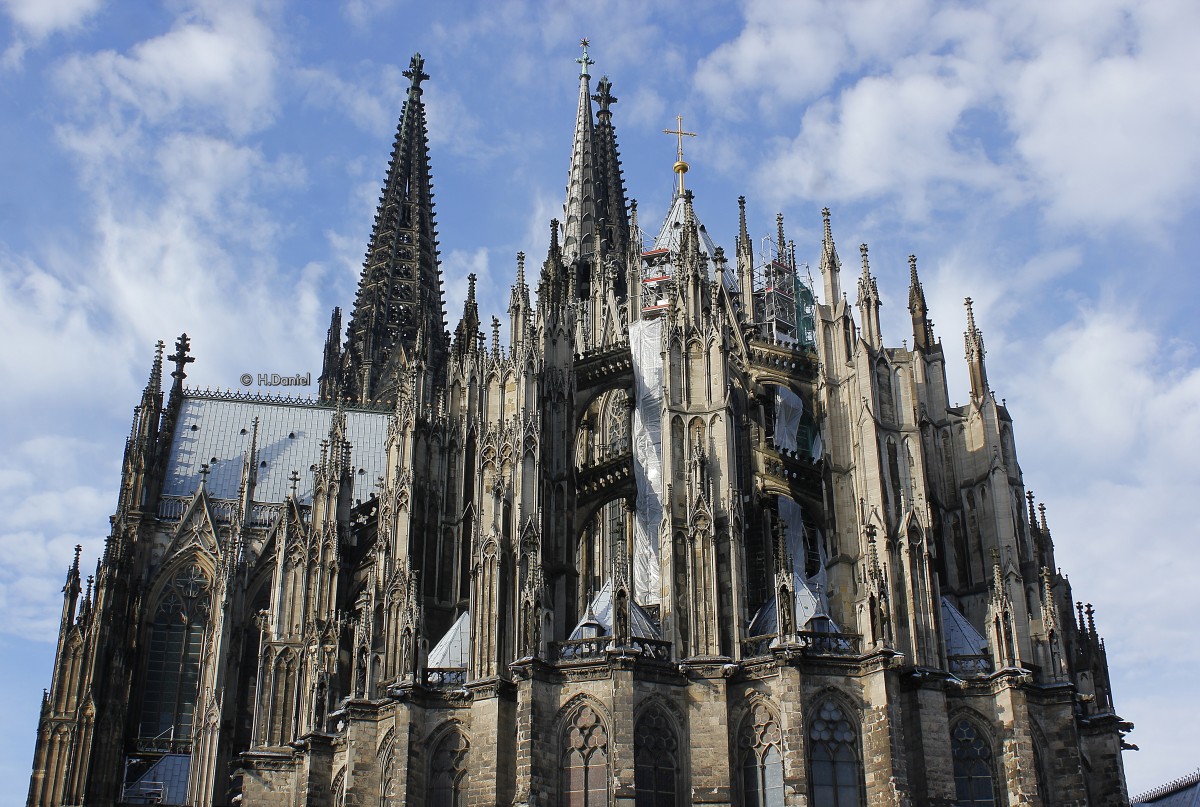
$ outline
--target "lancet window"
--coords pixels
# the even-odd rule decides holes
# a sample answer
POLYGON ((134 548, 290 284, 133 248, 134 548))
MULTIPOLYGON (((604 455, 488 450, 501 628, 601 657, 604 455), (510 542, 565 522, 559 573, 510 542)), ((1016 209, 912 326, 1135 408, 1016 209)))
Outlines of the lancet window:
POLYGON ((951 737, 956 791, 956 805, 963 807, 978 805, 992 806, 996 804, 995 789, 994 762, 990 743, 971 721, 964 718, 954 724, 951 737))
POLYGON ((743 727, 740 742, 742 750, 742 781, 745 806, 750 807, 780 807, 784 804, 782 734, 778 721, 769 709, 761 704, 755 706, 743 727))
POLYGON ((813 807, 860 807, 863 803, 863 771, 860 758, 858 727, 851 722, 843 708, 833 700, 826 700, 818 706, 808 732, 809 767, 813 807))
POLYGON ((430 758, 429 798, 427 803, 432 807, 461 807, 466 804, 467 762, 469 744, 462 732, 456 729, 449 732, 439 740, 430 758))
POLYGON ((609 803, 609 758, 607 730, 600 718, 592 708, 584 706, 575 713, 566 733, 561 773, 561 790, 560 807, 600 807, 609 803))
POLYGON ((181 746, 190 743, 199 676, 203 637, 209 616, 210 580, 198 564, 191 564, 176 572, 163 589, 154 608, 148 646, 139 733, 143 741, 164 745, 181 746))
POLYGON ((658 708, 651 708, 639 718, 635 728, 635 787, 637 807, 677 807, 680 787, 679 742, 673 724, 658 708))

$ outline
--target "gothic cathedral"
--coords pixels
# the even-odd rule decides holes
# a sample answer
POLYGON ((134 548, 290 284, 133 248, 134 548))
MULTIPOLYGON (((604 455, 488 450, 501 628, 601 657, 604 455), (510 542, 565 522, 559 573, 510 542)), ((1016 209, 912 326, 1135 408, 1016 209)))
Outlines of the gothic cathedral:
POLYGON ((184 334, 167 357, 160 342, 125 450, 119 501, 102 557, 84 583, 78 553, 68 571, 53 679, 42 705, 28 806, 156 804, 265 807, 707 805, 842 807, 933 805, 1126 805, 1121 736, 1132 727, 1114 712, 1103 640, 1056 564, 1044 510, 1024 488, 1010 415, 988 385, 983 337, 966 302, 969 403, 949 405, 944 354, 910 255, 911 347, 886 347, 866 244, 857 281, 845 282, 827 209, 815 283, 777 217, 767 238, 752 240, 744 198, 732 257, 716 246, 699 219, 680 147, 675 197, 651 240, 623 183, 608 78, 593 83, 585 47, 564 210, 539 269, 517 254, 504 345, 498 318, 481 321, 473 281, 458 326, 446 328, 419 55, 404 74, 410 83, 348 325, 335 308, 325 345, 318 400, 201 391, 184 386, 191 345, 184 334))

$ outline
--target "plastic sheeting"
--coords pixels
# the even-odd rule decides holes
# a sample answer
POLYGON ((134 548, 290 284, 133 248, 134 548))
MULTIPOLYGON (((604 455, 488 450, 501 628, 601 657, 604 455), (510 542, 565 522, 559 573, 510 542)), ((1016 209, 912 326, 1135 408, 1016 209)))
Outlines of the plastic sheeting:
MULTIPOLYGON (((794 595, 794 612, 797 626, 805 630, 815 629, 817 625, 809 625, 814 618, 819 618, 836 632, 838 628, 829 617, 824 548, 819 533, 814 530, 810 536, 804 525, 802 507, 788 496, 778 496, 778 512, 785 525, 785 538, 792 563, 792 575, 794 595), (816 573, 811 577, 806 576, 806 560, 811 550, 817 553, 819 560, 816 573)), ((771 598, 761 607, 752 620, 749 629, 750 635, 762 635, 778 632, 778 610, 775 598, 771 598)))
POLYGON ((464 611, 447 632, 429 653, 426 666, 433 668, 446 668, 467 667, 470 651, 470 619, 469 612, 464 611))
POLYGON ((632 446, 637 497, 637 510, 634 528, 633 579, 635 601, 646 605, 659 604, 661 597, 661 575, 659 540, 663 511, 662 442, 663 370, 662 347, 662 319, 636 321, 631 324, 629 330, 635 386, 635 407, 633 417, 632 446))
MULTIPOLYGON (((613 613, 612 580, 608 579, 589 604, 589 611, 570 634, 571 639, 588 638, 586 629, 589 625, 603 636, 613 635, 613 613)), ((650 615, 635 601, 630 603, 630 635, 638 638, 661 639, 661 634, 650 615)))
POLYGON ((776 417, 774 431, 774 443, 777 448, 793 452, 798 451, 798 444, 797 437, 804 410, 803 400, 790 389, 785 387, 776 387, 775 402, 775 411, 776 417))

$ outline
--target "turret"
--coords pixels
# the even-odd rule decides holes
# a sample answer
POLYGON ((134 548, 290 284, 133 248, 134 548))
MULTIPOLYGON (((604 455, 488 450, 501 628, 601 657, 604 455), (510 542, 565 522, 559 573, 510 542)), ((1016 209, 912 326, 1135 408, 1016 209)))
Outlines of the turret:
POLYGON ((917 257, 911 254, 908 256, 910 271, 909 310, 912 318, 914 349, 923 352, 928 352, 933 345, 934 339, 931 322, 928 317, 928 310, 922 286, 917 273, 917 257))
POLYGON ((517 252, 517 275, 512 289, 508 311, 510 318, 510 341, 514 346, 525 341, 529 324, 530 302, 529 288, 526 282, 524 271, 525 267, 525 252, 517 252))
POLYGON ((832 308, 836 307, 842 296, 840 284, 840 261, 837 254, 831 230, 830 209, 825 207, 822 211, 823 229, 822 254, 820 264, 820 271, 822 276, 825 304, 832 308))
POLYGON ((972 301, 969 297, 964 300, 967 311, 967 329, 964 334, 966 351, 965 355, 968 365, 971 387, 972 400, 980 401, 989 394, 989 390, 984 360, 985 350, 982 334, 976 326, 973 313, 972 301))
POLYGON ((342 362, 342 352, 340 344, 341 324, 341 307, 335 307, 332 312, 330 326, 328 330, 323 357, 322 372, 319 381, 319 394, 322 401, 331 401, 339 397, 339 390, 341 382, 340 373, 342 362))
POLYGON ((736 244, 736 265, 739 288, 743 309, 742 317, 746 322, 753 320, 753 244, 748 232, 746 213, 746 196, 739 196, 738 200, 739 212, 739 231, 736 244))
POLYGON ((858 298, 857 302, 860 312, 863 339, 873 348, 877 350, 882 347, 882 340, 879 316, 881 302, 876 282, 870 271, 868 255, 868 247, 866 243, 859 245, 862 258, 862 272, 858 284, 858 298))

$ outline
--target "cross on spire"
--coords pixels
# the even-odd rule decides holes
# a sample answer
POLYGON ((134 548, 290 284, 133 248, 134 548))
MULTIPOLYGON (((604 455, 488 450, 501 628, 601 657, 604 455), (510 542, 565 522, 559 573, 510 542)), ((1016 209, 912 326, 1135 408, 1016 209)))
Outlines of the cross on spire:
POLYGON ((581 64, 581 75, 589 75, 588 70, 588 66, 595 64, 595 61, 590 59, 588 49, 590 42, 589 38, 583 37, 580 41, 580 46, 582 49, 582 56, 575 60, 581 64))
POLYGON ((686 131, 682 130, 682 115, 677 115, 677 125, 676 130, 664 129, 664 134, 673 134, 677 136, 678 143, 677 150, 677 158, 681 163, 683 160, 683 136, 697 137, 696 133, 686 131))
POLYGON ((679 176, 678 185, 679 183, 678 191, 681 196, 684 192, 684 175, 689 168, 688 163, 683 160, 683 138, 686 136, 697 137, 696 133, 684 131, 682 127, 682 115, 677 115, 677 125, 675 130, 664 129, 664 134, 672 134, 677 136, 677 161, 673 167, 673 171, 679 176))

